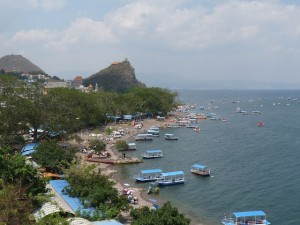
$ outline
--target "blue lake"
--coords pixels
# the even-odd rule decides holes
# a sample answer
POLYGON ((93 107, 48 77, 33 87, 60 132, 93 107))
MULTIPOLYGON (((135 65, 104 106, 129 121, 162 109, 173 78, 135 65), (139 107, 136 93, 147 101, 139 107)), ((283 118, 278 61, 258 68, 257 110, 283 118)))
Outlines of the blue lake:
POLYGON ((159 196, 163 199, 168 200, 182 212, 193 219, 192 224, 218 225, 226 213, 227 217, 231 212, 240 211, 262 210, 267 214, 267 218, 272 224, 283 225, 300 225, 300 125, 300 91, 262 91, 212 90, 208 91, 192 90, 178 90, 180 100, 187 104, 196 104, 195 112, 205 114, 213 112, 221 118, 226 118, 227 122, 209 120, 198 120, 197 125, 202 129, 199 133, 190 128, 171 128, 161 129, 160 135, 151 142, 138 142, 136 151, 128 153, 128 155, 141 157, 145 150, 158 149, 163 151, 164 157, 160 159, 145 160, 139 164, 119 167, 120 175, 134 186, 147 188, 148 184, 135 183, 133 177, 143 169, 154 169, 159 168, 166 172, 181 170, 185 172, 185 184, 161 188, 159 196), (193 163, 205 164, 211 168, 212 177, 200 177, 189 172, 193 163), (163 133, 173 133, 180 137, 178 141, 165 141, 163 133), (247 116, 236 112, 237 107, 248 112, 247 116), (252 115, 251 111, 260 111, 261 115, 252 115), (257 126, 258 121, 266 124, 262 127, 257 126), (204 106, 206 110, 200 110, 200 106, 204 106))

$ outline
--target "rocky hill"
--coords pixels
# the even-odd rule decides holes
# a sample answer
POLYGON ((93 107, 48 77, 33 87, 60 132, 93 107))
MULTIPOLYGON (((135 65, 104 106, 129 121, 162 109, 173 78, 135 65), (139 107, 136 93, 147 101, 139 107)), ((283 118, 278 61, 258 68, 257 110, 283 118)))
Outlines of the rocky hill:
POLYGON ((45 74, 39 67, 35 65, 27 59, 21 55, 7 55, 1 58, 0 59, 0 70, 2 69, 6 72, 21 72, 28 73, 33 72, 38 73, 45 74))
POLYGON ((84 80, 83 82, 85 86, 92 85, 95 87, 96 83, 97 84, 99 89, 122 92, 136 86, 144 86, 146 85, 142 83, 136 79, 135 72, 134 68, 130 65, 130 62, 126 59, 122 62, 114 62, 108 67, 96 73, 85 79, 84 80))

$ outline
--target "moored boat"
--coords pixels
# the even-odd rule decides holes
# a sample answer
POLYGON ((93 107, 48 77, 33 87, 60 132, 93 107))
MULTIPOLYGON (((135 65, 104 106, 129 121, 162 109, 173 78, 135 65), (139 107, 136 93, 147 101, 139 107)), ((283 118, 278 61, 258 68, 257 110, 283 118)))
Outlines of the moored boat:
POLYGON ((128 150, 136 150, 136 144, 134 143, 128 143, 128 150))
POLYGON ((160 169, 153 169, 149 170, 141 170, 139 175, 135 176, 136 181, 142 182, 153 181, 159 180, 162 179, 162 175, 163 171, 160 169))
POLYGON ((165 140, 178 140, 178 137, 173 134, 167 133, 165 135, 165 140))
POLYGON ((222 221, 222 224, 227 225, 267 225, 271 224, 270 222, 266 220, 266 214, 262 211, 248 211, 244 212, 233 212, 229 219, 225 217, 222 221))
POLYGON ((153 135, 151 134, 138 134, 135 138, 136 141, 152 141, 153 139, 153 135))
POLYGON ((198 164, 193 164, 190 170, 191 172, 192 173, 203 176, 210 176, 210 169, 206 166, 198 164))
POLYGON ((257 126, 262 127, 265 125, 264 122, 259 122, 258 121, 257 126))
POLYGON ((150 127, 147 132, 148 134, 152 134, 154 136, 159 136, 160 129, 159 128, 159 127, 152 126, 154 127, 150 127))
POLYGON ((161 150, 148 150, 142 155, 144 159, 148 159, 159 158, 163 157, 163 154, 161 150))
POLYGON ((184 172, 182 171, 173 171, 175 172, 171 172, 163 173, 161 175, 161 179, 158 180, 159 185, 166 185, 183 184, 185 181, 184 176, 184 172))

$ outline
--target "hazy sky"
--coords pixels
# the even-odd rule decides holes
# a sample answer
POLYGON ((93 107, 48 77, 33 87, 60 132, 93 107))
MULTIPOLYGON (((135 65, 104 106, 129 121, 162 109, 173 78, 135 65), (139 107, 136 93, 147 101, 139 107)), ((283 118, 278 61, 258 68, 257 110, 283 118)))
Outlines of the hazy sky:
POLYGON ((21 54, 49 74, 65 79, 71 79, 77 75, 82 75, 86 77, 108 66, 114 61, 122 61, 127 58, 135 69, 137 79, 143 82, 148 86, 155 86, 173 88, 300 88, 300 0, 178 0, 0 0, 0 57, 10 54, 21 54))

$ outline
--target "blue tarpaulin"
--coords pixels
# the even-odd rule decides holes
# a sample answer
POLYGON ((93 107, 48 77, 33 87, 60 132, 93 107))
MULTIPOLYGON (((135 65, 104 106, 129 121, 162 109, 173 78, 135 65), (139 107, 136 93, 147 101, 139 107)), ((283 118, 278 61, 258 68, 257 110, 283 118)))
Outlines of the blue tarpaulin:
POLYGON ((95 210, 94 208, 85 208, 83 204, 80 202, 79 198, 71 197, 65 193, 63 191, 64 188, 70 185, 69 184, 66 180, 50 180, 50 183, 55 190, 65 201, 71 208, 74 212, 80 210, 81 213, 88 213, 92 215, 94 214, 95 210))
POLYGON ((245 212, 234 212, 233 215, 238 218, 239 217, 250 217, 261 216, 265 216, 266 214, 262 211, 249 211, 245 212))
POLYGON ((21 154, 25 156, 28 155, 33 154, 31 153, 35 152, 36 147, 40 144, 38 143, 32 143, 25 145, 21 150, 21 154))

